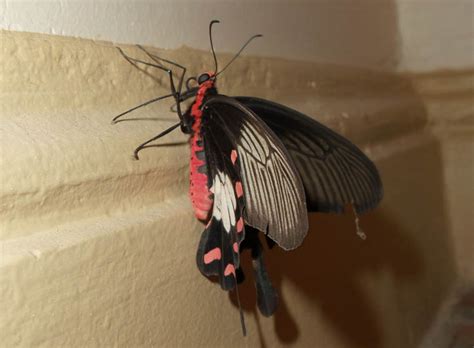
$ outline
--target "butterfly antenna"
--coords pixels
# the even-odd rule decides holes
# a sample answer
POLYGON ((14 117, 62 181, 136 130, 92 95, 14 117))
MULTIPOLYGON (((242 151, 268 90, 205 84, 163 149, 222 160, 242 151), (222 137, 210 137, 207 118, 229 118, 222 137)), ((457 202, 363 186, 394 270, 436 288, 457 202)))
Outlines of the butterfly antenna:
POLYGON ((238 58, 238 57, 241 53, 248 45, 250 42, 259 37, 260 37, 264 36, 260 34, 256 34, 248 39, 246 42, 241 48, 235 55, 227 64, 224 68, 215 75, 216 76, 222 73, 234 60, 238 58))
POLYGON ((217 23, 221 23, 220 22, 219 20, 212 20, 209 25, 209 34, 211 50, 212 52, 215 65, 215 69, 214 73, 216 74, 218 69, 218 64, 216 55, 213 44, 212 35, 212 26, 217 23))

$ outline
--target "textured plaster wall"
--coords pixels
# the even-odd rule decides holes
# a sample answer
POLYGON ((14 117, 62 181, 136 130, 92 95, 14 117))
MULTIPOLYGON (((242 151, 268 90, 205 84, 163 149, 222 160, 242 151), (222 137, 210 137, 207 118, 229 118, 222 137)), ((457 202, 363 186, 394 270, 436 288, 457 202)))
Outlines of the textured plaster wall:
POLYGON ((237 49, 245 37, 255 33, 265 34, 265 39, 249 48, 248 53, 327 63, 333 63, 375 69, 413 71, 426 71, 449 68, 468 68, 472 66, 473 48, 473 29, 474 3, 470 0, 282 0, 275 1, 261 0, 228 1, 206 0, 155 0, 151 1, 81 0, 2 0, 0 4, 0 28, 11 30, 37 32, 133 44, 137 43, 166 48, 177 48, 183 45, 201 49, 209 49, 206 24, 212 19, 219 18, 223 22, 215 34, 217 47, 221 50, 231 52, 237 49))
MULTIPOLYGON (((385 197, 380 209, 362 218, 362 225, 368 237, 365 242, 357 237, 352 216, 311 214, 309 235, 303 246, 294 252, 272 251, 267 256, 270 273, 281 296, 280 309, 272 319, 263 318, 256 312, 254 287, 249 280, 240 289, 249 335, 242 338, 234 299, 201 276, 195 265, 196 246, 203 226, 195 221, 187 196, 188 149, 185 136, 177 131, 142 153, 140 162, 130 158, 134 147, 176 121, 176 115, 169 112, 169 103, 156 104, 129 116, 136 120, 110 125, 110 118, 126 109, 168 91, 166 77, 149 69, 142 73, 127 63, 110 43, 44 35, 1 31, 0 86, 0 214, 1 224, 0 302, 0 336, 5 346, 188 346, 246 346, 415 347, 423 338, 440 306, 455 284, 467 284, 474 279, 471 229, 472 165, 472 72, 397 75, 347 67, 264 58, 241 58, 218 81, 222 93, 255 95, 281 101, 311 115, 352 139, 378 163, 385 186, 385 197)), ((183 48, 158 52, 189 67, 192 75, 213 65, 208 52, 183 48)), ((132 55, 141 56, 136 48, 124 47, 132 55)), ((219 54, 220 61, 231 56, 219 54)))

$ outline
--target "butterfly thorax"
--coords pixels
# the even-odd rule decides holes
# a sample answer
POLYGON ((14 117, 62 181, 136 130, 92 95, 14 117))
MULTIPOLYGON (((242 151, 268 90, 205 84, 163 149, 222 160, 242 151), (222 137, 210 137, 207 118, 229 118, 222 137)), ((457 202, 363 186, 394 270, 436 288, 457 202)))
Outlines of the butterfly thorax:
POLYGON ((189 112, 192 119, 192 128, 194 133, 199 132, 201 124, 202 111, 202 107, 206 100, 209 95, 215 93, 214 81, 208 80, 200 85, 198 91, 197 91, 195 100, 191 106, 189 112))
POLYGON ((192 131, 190 139, 191 152, 190 169, 190 194, 195 216, 200 220, 207 222, 209 219, 210 213, 213 203, 212 194, 209 190, 209 183, 208 170, 201 129, 203 112, 202 108, 207 98, 211 95, 216 93, 213 80, 208 80, 199 85, 195 100, 186 113, 191 123, 191 127, 192 131))

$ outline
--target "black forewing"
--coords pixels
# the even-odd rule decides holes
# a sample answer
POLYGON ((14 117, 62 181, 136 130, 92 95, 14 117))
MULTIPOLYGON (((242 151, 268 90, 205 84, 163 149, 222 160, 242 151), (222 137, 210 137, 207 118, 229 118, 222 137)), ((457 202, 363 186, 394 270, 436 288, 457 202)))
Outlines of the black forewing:
POLYGON ((210 133, 215 141, 215 145, 209 143, 205 150, 211 154, 218 150, 221 142, 231 141, 237 151, 245 203, 245 208, 243 214, 245 223, 259 230, 264 232, 284 249, 293 249, 300 245, 308 230, 307 212, 303 185, 291 158, 284 146, 275 134, 250 110, 233 98, 217 95, 208 100, 203 107, 204 115, 202 126, 205 139, 210 133))
POLYGON ((376 167, 366 155, 348 140, 311 118, 303 114, 282 105, 262 99, 250 97, 237 97, 235 98, 256 113, 278 136, 289 152, 301 176, 305 189, 308 208, 310 211, 331 212, 343 213, 345 204, 352 203, 357 213, 362 213, 374 208, 381 201, 383 194, 382 183, 376 167))

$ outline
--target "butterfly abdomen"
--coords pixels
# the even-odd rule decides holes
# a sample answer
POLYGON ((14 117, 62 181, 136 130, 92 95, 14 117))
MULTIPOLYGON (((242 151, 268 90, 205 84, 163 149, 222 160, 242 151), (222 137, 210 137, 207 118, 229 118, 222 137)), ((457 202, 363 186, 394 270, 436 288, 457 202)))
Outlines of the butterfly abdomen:
POLYGON ((209 190, 208 183, 208 173, 206 159, 201 137, 200 134, 195 133, 191 139, 191 149, 190 172, 190 195, 195 215, 199 220, 206 221, 208 220, 213 203, 212 194, 209 190))
POLYGON ((190 195, 195 215, 198 219, 206 222, 209 220, 210 214, 213 204, 212 194, 209 189, 209 185, 208 170, 201 132, 201 124, 202 112, 201 108, 208 89, 213 87, 212 83, 203 83, 197 92, 196 99, 188 111, 193 119, 192 129, 193 131, 190 140, 191 151, 190 170, 190 195))

